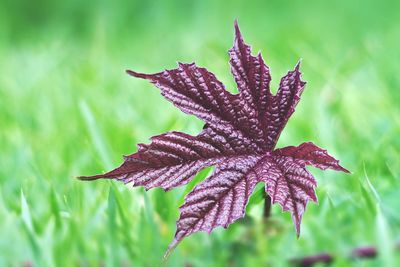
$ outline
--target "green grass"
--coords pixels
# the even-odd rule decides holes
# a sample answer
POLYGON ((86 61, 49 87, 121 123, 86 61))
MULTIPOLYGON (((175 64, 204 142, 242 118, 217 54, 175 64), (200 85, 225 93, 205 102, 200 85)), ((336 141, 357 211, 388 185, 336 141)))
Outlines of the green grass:
MULTIPOLYGON (((394 266, 400 263, 400 253, 391 251, 391 243, 400 239, 400 98, 400 22, 398 18, 399 3, 395 1, 337 1, 333 2, 317 1, 298 2, 266 1, 125 1, 116 5, 102 1, 92 6, 76 1, 65 3, 42 0, 37 3, 3 1, 0 6, 0 266, 21 266, 28 263, 37 266, 157 266, 174 234, 178 210, 184 195, 194 184, 165 193, 157 189, 146 192, 141 188, 129 189, 119 183, 107 181, 84 182, 74 179, 79 175, 88 175, 106 171, 122 162, 122 155, 134 152, 138 142, 147 143, 150 136, 174 129, 194 134, 200 131, 202 124, 196 118, 182 114, 159 95, 158 91, 146 82, 126 76, 123 70, 130 68, 145 72, 154 72, 175 66, 176 61, 196 62, 214 72, 230 89, 235 87, 229 72, 227 52, 233 41, 233 19, 238 18, 246 41, 252 44, 255 51, 261 50, 272 71, 272 87, 276 88, 280 77, 301 58, 304 77, 308 84, 295 114, 291 119, 277 146, 295 145, 310 140, 327 149, 352 171, 351 175, 313 169, 319 185, 317 192, 320 205, 310 204, 304 216, 301 237, 297 240, 290 216, 274 206, 270 220, 263 221, 260 195, 256 194, 249 205, 246 218, 225 230, 217 229, 212 234, 198 233, 184 240, 171 255, 165 266, 284 266, 288 259, 327 251, 337 256, 334 266, 394 266), (366 261, 348 260, 347 256, 354 246, 373 245, 378 248, 380 257, 366 261)), ((196 180, 204 178, 206 170, 196 180)))

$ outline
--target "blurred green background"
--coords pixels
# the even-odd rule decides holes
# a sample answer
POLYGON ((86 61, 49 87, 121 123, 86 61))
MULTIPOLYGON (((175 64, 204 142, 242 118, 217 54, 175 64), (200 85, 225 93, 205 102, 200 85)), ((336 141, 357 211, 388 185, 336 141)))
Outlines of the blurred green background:
MULTIPOLYGON (((399 253, 392 250, 393 245, 400 237, 400 74, 400 38, 399 1, 215 1, 211 0, 201 1, 5 1, 0 4, 0 266, 159 266, 166 247, 173 237, 179 207, 188 188, 180 188, 167 193, 157 189, 145 193, 141 187, 130 190, 119 183, 107 181, 83 182, 76 180, 75 176, 94 174, 108 170, 122 163, 121 155, 135 152, 137 142, 147 143, 150 136, 171 130, 197 134, 203 125, 195 118, 181 113, 160 96, 159 92, 147 82, 129 77, 123 72, 128 68, 143 72, 156 72, 166 68, 174 68, 177 61, 196 62, 212 71, 234 92, 235 86, 229 71, 227 51, 233 43, 233 21, 237 17, 246 41, 253 45, 254 52, 261 51, 272 70, 272 86, 275 91, 280 79, 301 57, 304 80, 309 81, 301 100, 277 146, 296 145, 309 140, 328 150, 354 173, 350 175, 329 171, 312 170, 318 181, 319 205, 310 204, 304 216, 301 238, 297 240, 290 216, 278 207, 273 207, 271 219, 262 219, 263 203, 256 192, 247 209, 247 217, 226 230, 218 229, 211 234, 198 233, 184 240, 164 264, 168 266, 284 266, 289 259, 324 252, 331 252, 337 258, 333 266, 400 266, 399 253), (371 244, 379 249, 379 257, 372 260, 348 260, 352 248, 371 244)), ((204 178, 205 170, 196 179, 204 178)))

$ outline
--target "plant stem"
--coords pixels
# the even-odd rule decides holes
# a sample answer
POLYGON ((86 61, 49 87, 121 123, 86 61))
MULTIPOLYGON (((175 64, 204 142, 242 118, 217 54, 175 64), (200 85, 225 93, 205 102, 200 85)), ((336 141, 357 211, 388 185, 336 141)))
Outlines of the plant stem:
POLYGON ((264 192, 264 211, 263 216, 264 218, 268 218, 270 217, 271 209, 271 199, 269 195, 264 192))

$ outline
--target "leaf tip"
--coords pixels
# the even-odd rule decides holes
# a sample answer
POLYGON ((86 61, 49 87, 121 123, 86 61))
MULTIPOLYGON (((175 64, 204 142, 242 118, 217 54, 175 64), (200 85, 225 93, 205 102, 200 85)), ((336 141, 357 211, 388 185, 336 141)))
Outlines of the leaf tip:
POLYGON ((75 178, 82 181, 89 181, 96 180, 101 178, 101 176, 97 175, 93 176, 79 176, 75 178))
POLYGON ((238 20, 236 17, 234 20, 234 24, 235 30, 238 29, 238 20))
POLYGON ((295 224, 296 232, 296 238, 299 239, 300 237, 300 222, 296 222, 295 224))
POLYGON ((126 73, 131 76, 144 79, 148 79, 149 77, 149 75, 141 73, 136 72, 131 70, 126 70, 126 73))
POLYGON ((75 177, 78 179, 84 181, 90 181, 97 180, 103 178, 110 179, 114 176, 112 176, 112 172, 108 172, 108 173, 101 174, 90 176, 81 176, 75 177))
POLYGON ((345 168, 339 165, 339 170, 348 174, 352 174, 352 172, 345 168))
POLYGON ((163 261, 165 262, 168 258, 172 252, 181 241, 182 240, 176 239, 176 236, 172 242, 171 242, 166 251, 164 255, 163 256, 163 261))
POLYGON ((296 233, 297 240, 298 238, 299 240, 301 229, 302 214, 300 214, 292 213, 292 219, 295 227, 296 233))
POLYGON ((236 39, 240 39, 241 38, 241 34, 240 29, 239 27, 237 17, 234 21, 234 23, 235 35, 236 39))
POLYGON ((348 174, 352 174, 349 170, 343 167, 339 164, 339 160, 334 161, 336 162, 336 166, 335 167, 337 168, 333 168, 334 170, 343 172, 348 174))

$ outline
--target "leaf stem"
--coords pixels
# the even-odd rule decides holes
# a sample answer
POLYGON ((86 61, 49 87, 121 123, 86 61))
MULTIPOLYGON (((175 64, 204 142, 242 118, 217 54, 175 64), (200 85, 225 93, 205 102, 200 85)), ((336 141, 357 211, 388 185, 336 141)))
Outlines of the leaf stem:
POLYGON ((270 217, 271 213, 271 199, 269 195, 264 191, 264 210, 263 217, 266 219, 270 217))

